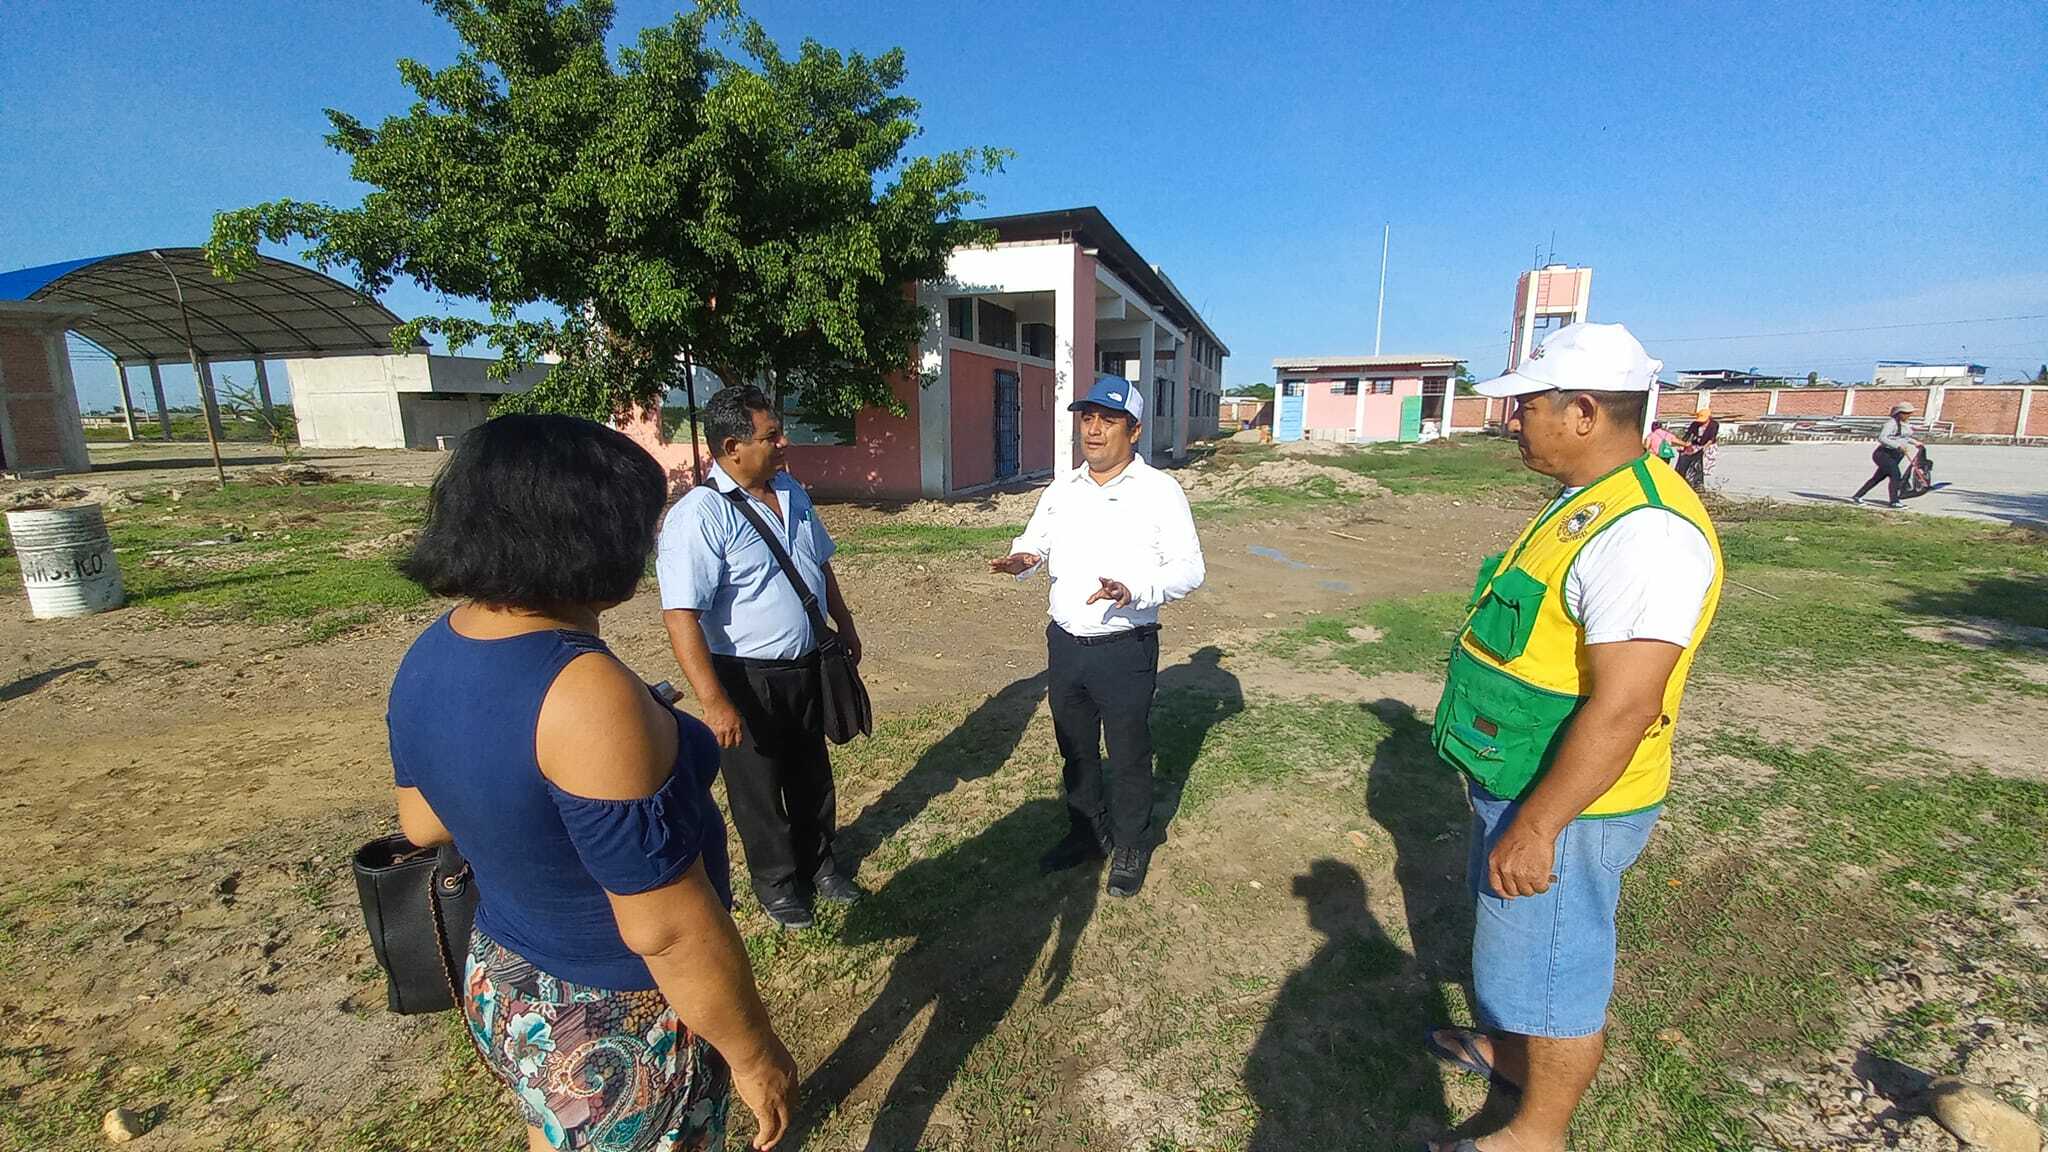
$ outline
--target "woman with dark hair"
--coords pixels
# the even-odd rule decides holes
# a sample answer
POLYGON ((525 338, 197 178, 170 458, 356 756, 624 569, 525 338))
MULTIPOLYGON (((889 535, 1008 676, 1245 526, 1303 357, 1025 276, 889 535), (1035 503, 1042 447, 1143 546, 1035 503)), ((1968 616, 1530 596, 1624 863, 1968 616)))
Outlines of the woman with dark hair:
POLYGON ((464 600, 416 639, 394 678, 387 717, 401 829, 415 845, 455 844, 473 868, 480 898, 460 993, 477 1052, 516 1095, 531 1149, 722 1150, 729 1097, 734 1089, 759 1118, 758 1147, 773 1147, 786 1128, 796 1097, 794 1062, 770 1025, 732 918, 725 826, 709 792, 720 758, 709 729, 659 700, 598 638, 599 614, 632 596, 652 548, 667 486, 660 466, 621 432, 559 416, 501 416, 466 434, 433 486, 426 523, 403 572, 434 593, 464 600))

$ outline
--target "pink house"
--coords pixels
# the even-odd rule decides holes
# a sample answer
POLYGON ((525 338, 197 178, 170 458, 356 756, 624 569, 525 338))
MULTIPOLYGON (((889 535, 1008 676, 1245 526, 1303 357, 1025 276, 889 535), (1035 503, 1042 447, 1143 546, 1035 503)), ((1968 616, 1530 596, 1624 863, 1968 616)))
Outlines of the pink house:
POLYGON ((1310 439, 1363 442, 1421 439, 1429 429, 1438 434, 1448 434, 1452 381, 1461 362, 1454 357, 1386 355, 1276 358, 1274 438, 1281 441, 1310 439))
MULTIPOLYGON (((1143 451, 1154 461, 1182 458, 1190 438, 1211 435, 1221 397, 1222 360, 1229 352, 1158 266, 1145 261, 1096 208, 1083 208, 983 220, 997 235, 992 246, 954 251, 946 278, 917 286, 934 320, 893 386, 903 415, 876 408, 824 427, 785 420, 791 436, 790 471, 818 495, 891 500, 945 497, 1067 471, 1077 464, 1073 418, 1065 408, 1102 370, 1126 376, 1146 396, 1148 411, 1143 451)), ((690 484, 691 450, 686 438, 664 438, 658 410, 625 427, 663 463, 678 488, 690 484)), ((700 402, 719 383, 706 375, 698 390, 700 402)))

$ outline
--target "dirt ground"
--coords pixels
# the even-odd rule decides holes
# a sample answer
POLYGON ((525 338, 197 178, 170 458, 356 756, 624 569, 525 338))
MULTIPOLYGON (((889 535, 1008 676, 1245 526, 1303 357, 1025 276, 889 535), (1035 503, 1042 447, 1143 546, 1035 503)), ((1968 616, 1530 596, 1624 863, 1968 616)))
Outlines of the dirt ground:
MULTIPOLYGON (((0 1006, 0 1021, 30 1072, 136 1084, 137 1099, 163 1101, 165 1076, 204 1096, 208 1074, 237 1081, 206 1061, 255 1060, 266 1092, 224 1091, 149 1136, 149 1148, 199 1147, 229 1116, 262 1114, 265 1094, 344 1099, 405 1088, 386 1083, 394 1060, 411 1076, 433 1075, 400 1056, 432 1024, 386 1016, 369 979, 343 853, 390 825, 382 713, 389 673, 432 609, 310 646, 290 627, 167 624, 140 609, 63 622, 32 622, 18 597, 0 611, 0 792, 14 847, 0 858, 0 909, 65 953, 0 1006), (241 1036, 239 1043, 202 1060, 212 1034, 241 1036)), ((1197 597, 1166 612, 1166 664, 1200 647, 1377 598, 1456 587, 1525 512, 1415 496, 1364 501, 1327 520, 1237 518, 1203 529, 1209 579, 1197 597)), ((925 561, 898 555, 850 556, 837 565, 867 644, 866 676, 883 717, 982 698, 1043 668, 1044 583, 988 574, 980 556, 958 554, 925 561)), ((605 619, 607 639, 647 680, 680 679, 661 630, 652 587, 605 619)), ((441 459, 428 453, 360 453, 301 457, 345 476, 424 483, 441 459)), ((112 488, 205 480, 188 453, 173 464, 98 470, 88 484, 112 488)), ((827 523, 842 530, 885 511, 826 505, 827 523)), ((271 453, 238 450, 238 468, 275 467, 271 453)), ((1014 508, 999 505, 967 519, 1014 519, 1014 508)))

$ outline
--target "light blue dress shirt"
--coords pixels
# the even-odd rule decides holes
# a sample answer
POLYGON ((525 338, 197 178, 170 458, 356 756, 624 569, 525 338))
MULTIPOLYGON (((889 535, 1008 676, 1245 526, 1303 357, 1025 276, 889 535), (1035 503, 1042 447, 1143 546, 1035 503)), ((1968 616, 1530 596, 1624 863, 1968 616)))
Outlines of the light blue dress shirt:
MULTIPOLYGON (((752 659, 791 660, 806 655, 817 645, 809 619, 768 545, 724 493, 738 486, 722 469, 714 466, 705 483, 690 490, 666 515, 659 539, 656 568, 663 608, 697 611, 711 653, 752 659)), ((784 472, 771 483, 782 513, 780 519, 751 494, 746 497, 768 529, 776 534, 823 611, 827 610, 824 571, 836 548, 801 484, 784 472)))

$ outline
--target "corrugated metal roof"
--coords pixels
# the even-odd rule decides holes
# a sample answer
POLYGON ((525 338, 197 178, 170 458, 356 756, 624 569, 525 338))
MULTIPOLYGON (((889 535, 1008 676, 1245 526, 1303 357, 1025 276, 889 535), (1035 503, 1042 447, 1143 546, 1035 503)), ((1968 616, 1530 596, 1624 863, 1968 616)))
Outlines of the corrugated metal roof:
POLYGON ((172 271, 183 291, 193 345, 202 357, 224 359, 328 355, 391 351, 391 331, 403 321, 375 299, 313 269, 266 256, 232 282, 214 278, 201 248, 166 248, 75 260, 0 273, 0 300, 73 304, 91 312, 71 325, 72 330, 123 360, 183 359, 188 351, 172 271))
POLYGON ((1427 366, 1454 366, 1464 362, 1462 358, 1434 355, 1359 355, 1355 356, 1328 356, 1277 358, 1271 363, 1275 370, 1321 370, 1350 367, 1371 368, 1384 368, 1408 365, 1427 366))

